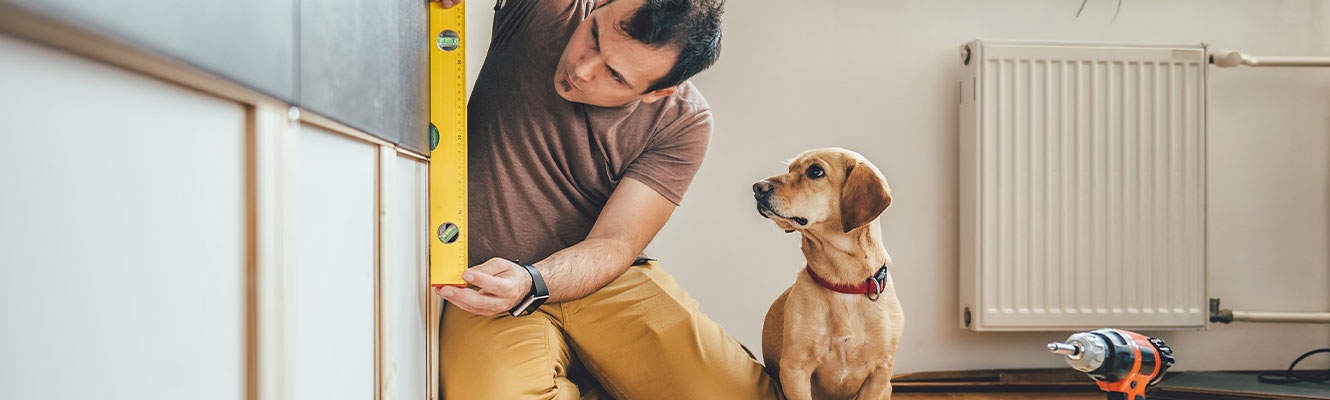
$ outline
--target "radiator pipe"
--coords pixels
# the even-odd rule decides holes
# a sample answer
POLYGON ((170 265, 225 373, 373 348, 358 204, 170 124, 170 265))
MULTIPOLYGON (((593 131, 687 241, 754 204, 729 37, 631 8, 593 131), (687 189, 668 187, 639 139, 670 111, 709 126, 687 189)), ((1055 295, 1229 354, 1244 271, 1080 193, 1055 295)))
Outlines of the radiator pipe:
POLYGON ((1238 66, 1261 67, 1330 67, 1330 58, 1324 57, 1259 57, 1249 56, 1239 52, 1228 50, 1217 50, 1210 54, 1210 63, 1220 67, 1234 67, 1238 66))
POLYGON ((1210 299, 1210 322, 1218 322, 1227 324, 1233 322, 1283 323, 1301 323, 1330 324, 1330 313, 1303 313, 1281 312, 1257 312, 1237 311, 1219 308, 1220 299, 1210 299))

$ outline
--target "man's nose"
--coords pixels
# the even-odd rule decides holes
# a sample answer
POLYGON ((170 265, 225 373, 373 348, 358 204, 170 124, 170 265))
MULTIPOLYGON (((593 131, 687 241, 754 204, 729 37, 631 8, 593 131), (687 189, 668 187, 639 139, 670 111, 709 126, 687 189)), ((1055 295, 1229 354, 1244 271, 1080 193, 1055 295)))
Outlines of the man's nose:
POLYGON ((765 180, 761 180, 753 184, 752 188, 755 194, 755 197, 760 198, 765 197, 770 194, 773 190, 773 186, 769 182, 765 180))
POLYGON ((581 81, 589 81, 594 78, 596 68, 595 66, 599 64, 599 57, 589 57, 582 60, 574 66, 573 73, 574 77, 581 81))

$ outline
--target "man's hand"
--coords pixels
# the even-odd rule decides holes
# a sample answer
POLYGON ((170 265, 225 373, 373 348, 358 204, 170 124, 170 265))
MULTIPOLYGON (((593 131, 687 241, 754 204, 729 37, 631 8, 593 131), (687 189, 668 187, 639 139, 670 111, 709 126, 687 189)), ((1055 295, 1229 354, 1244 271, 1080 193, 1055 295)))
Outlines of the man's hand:
POLYGON ((531 275, 521 266, 501 258, 492 258, 484 263, 470 268, 463 273, 463 279, 474 287, 461 288, 455 287, 443 287, 435 288, 436 294, 460 308, 477 315, 490 316, 507 312, 528 296, 532 286, 531 275))
POLYGON ((456 6, 462 4, 464 0, 429 0, 439 2, 442 7, 446 9, 447 8, 451 8, 456 6))

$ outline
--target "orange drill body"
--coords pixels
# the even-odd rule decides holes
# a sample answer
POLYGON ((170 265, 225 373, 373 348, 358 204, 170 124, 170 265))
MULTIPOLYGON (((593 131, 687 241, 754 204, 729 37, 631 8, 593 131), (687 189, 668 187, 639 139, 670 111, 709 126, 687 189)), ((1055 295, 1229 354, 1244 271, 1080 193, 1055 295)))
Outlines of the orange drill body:
POLYGON ((1074 368, 1090 375, 1102 390, 1108 392, 1108 400, 1145 400, 1145 391, 1148 386, 1158 382, 1166 370, 1174 362, 1171 349, 1160 340, 1125 330, 1107 328, 1089 332, 1074 333, 1067 341, 1050 343, 1048 348, 1056 353, 1065 355, 1069 364, 1074 368))

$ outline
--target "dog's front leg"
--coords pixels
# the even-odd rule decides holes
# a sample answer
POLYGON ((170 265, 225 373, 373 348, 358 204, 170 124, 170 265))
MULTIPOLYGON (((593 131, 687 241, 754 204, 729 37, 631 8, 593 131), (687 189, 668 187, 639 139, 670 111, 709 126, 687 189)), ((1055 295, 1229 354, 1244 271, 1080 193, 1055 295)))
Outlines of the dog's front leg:
POLYGON ((811 376, 814 365, 808 360, 801 359, 797 360, 786 359, 781 361, 780 370, 780 377, 782 388, 786 398, 793 400, 811 400, 812 396, 811 389, 811 376))
POLYGON ((875 367, 867 379, 861 387, 856 398, 858 400, 889 400, 892 392, 891 382, 892 366, 884 363, 875 367))

